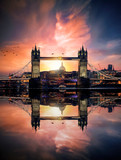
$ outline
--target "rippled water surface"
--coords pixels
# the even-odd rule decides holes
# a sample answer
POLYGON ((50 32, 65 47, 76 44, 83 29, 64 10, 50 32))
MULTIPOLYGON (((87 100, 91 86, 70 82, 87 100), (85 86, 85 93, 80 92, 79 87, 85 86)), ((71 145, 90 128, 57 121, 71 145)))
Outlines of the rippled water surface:
POLYGON ((116 160, 121 159, 121 93, 98 93, 94 92, 90 93, 78 93, 74 92, 70 93, 57 93, 53 92, 51 93, 40 93, 40 95, 29 96, 29 94, 23 93, 19 95, 3 94, 0 97, 0 148, 1 152, 2 160, 7 160, 11 159, 20 160, 51 160, 76 159, 93 160, 114 159, 116 160))

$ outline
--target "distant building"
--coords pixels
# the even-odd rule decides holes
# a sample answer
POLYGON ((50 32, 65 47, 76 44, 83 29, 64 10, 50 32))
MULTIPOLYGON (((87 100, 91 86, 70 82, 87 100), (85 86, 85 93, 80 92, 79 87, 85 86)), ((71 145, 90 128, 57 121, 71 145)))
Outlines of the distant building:
POLYGON ((24 72, 21 76, 21 78, 31 78, 31 72, 24 72))
POLYGON ((113 69, 113 65, 112 64, 108 64, 108 71, 112 71, 113 69))
POLYGON ((61 66, 60 66, 59 70, 63 72, 66 71, 64 65, 63 67, 63 62, 61 62, 61 66))
POLYGON ((107 75, 108 78, 108 76, 112 76, 115 77, 116 75, 116 70, 114 70, 114 68, 112 64, 109 64, 107 69, 103 68, 105 69, 98 70, 100 71, 100 73, 96 71, 87 70, 88 79, 89 78, 96 78, 105 79, 106 77, 106 76, 103 75, 107 75), (101 73, 103 74, 100 74, 101 73))
POLYGON ((40 75, 40 79, 42 86, 46 85, 49 86, 47 85, 52 86, 58 86, 62 85, 67 86, 75 86, 77 85, 77 81, 74 79, 77 79, 78 75, 77 71, 69 72, 67 72, 65 67, 64 66, 62 61, 60 68, 58 69, 60 70, 54 70, 41 72, 40 75))

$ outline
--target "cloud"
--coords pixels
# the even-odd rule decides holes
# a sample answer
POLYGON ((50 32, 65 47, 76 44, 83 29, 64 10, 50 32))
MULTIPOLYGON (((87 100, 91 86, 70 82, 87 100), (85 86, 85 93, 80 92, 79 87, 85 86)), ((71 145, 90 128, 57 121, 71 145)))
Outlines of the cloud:
POLYGON ((47 36, 49 31, 51 30, 50 34, 51 33, 53 33, 52 27, 51 27, 56 19, 54 17, 51 12, 55 4, 55 0, 49 0, 51 1, 45 0, 35 0, 37 1, 29 0, 22 0, 18 1, 16 0, 12 0, 11 5, 10 2, 7 0, 1 2, 1 10, 4 15, 5 13, 4 17, 1 18, 2 21, 1 32, 0 42, 11 41, 23 41, 23 39, 28 39, 35 42, 35 40, 38 41, 38 40, 43 38, 43 41, 47 36), (7 26, 8 24, 9 22, 9 27, 7 26))
MULTIPOLYGON (((110 55, 120 55, 121 51, 120 45, 119 45, 121 41, 119 37, 112 40, 102 41, 100 42, 98 39, 98 34, 100 31, 100 27, 96 22, 93 26, 93 33, 92 30, 92 25, 90 28, 89 22, 89 18, 91 14, 90 10, 92 2, 91 0, 75 0, 77 1, 71 0, 67 1, 63 0, 22 0, 18 1, 16 0, 12 0, 10 6, 10 1, 6 0, 2 0, 0 3, 1 15, 1 24, 2 29, 0 31, 0 63, 5 66, 1 68, 1 72, 9 72, 22 67, 22 65, 25 65, 28 55, 28 61, 30 61, 31 48, 34 47, 35 43, 41 48, 41 56, 51 56, 51 53, 54 53, 55 56, 62 56, 62 53, 64 53, 64 56, 77 56, 78 51, 83 44, 88 51, 89 58, 89 62, 96 64, 100 61, 103 62, 104 57, 106 59, 110 55), (18 53, 18 57, 15 57, 12 49, 14 47, 14 53, 18 53), (13 67, 17 64, 20 67, 13 67), (15 47, 19 46, 21 48, 15 48, 15 47), (5 52, 7 56, 3 56, 5 52), (94 39, 94 32, 96 35, 94 39), (6 53, 7 49, 8 53, 6 53), (25 59, 22 58, 25 57, 25 59)), ((71 65, 67 65, 68 70, 72 70, 71 65)), ((73 68, 77 68, 77 64, 73 64, 73 68)))
POLYGON ((87 24, 86 22, 87 16, 87 14, 82 14, 82 12, 89 3, 91 1, 86 1, 86 3, 82 3, 82 4, 80 7, 80 8, 73 6, 68 9, 69 10, 60 11, 56 13, 56 20, 57 18, 55 33, 55 39, 57 43, 58 47, 61 46, 63 47, 67 55, 71 55, 75 54, 76 57, 77 55, 78 49, 80 48, 82 44, 88 45, 87 44, 89 41, 91 36, 90 35, 90 29, 87 24))
MULTIPOLYGON (((8 0, 2 1, 1 5, 2 11, 3 11, 10 15, 10 19, 11 23, 9 28, 7 28, 7 33, 3 28, 4 35, 4 39, 1 44, 1 49, 0 53, 1 61, 2 65, 1 72, 9 72, 23 67, 27 61, 27 56, 29 62, 30 60, 31 49, 36 43, 38 47, 41 47, 41 56, 50 56, 54 51, 55 56, 61 56, 62 52, 67 56, 77 56, 77 53, 82 44, 87 44, 90 39, 90 30, 86 22, 87 18, 87 12, 85 12, 86 7, 90 4, 90 0, 86 1, 75 1, 77 2, 71 1, 67 2, 51 0, 39 0, 35 1, 31 0, 19 0, 21 1, 12 0, 11 4, 13 4, 10 8, 9 1, 8 0), (4 53, 7 49, 8 53, 4 57, 4 53), (13 52, 17 53, 17 58, 13 53, 13 52), (9 32, 11 36, 8 40, 9 32), (20 48, 16 48, 17 45, 20 48), (16 69, 15 66, 19 66, 16 69)), ((78 65, 74 64, 75 68, 78 65)), ((67 66, 68 69, 72 67, 67 66)))
POLYGON ((120 46, 121 44, 121 39, 116 39, 114 40, 108 41, 107 46, 108 49, 114 49, 112 48, 116 49, 115 48, 120 46))
POLYGON ((114 69, 120 70, 120 66, 121 52, 120 53, 118 49, 117 48, 116 46, 116 48, 114 47, 113 49, 107 48, 107 42, 103 47, 103 49, 97 48, 89 49, 88 52, 88 62, 97 68, 99 68, 100 69, 98 64, 100 64, 101 68, 104 69, 102 68, 107 68, 108 64, 110 64, 114 65, 114 69))

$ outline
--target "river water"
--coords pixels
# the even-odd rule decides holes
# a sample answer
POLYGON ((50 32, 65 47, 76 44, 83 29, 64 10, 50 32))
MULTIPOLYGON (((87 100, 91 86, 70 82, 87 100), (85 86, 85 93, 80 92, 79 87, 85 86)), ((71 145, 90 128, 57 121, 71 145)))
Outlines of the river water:
POLYGON ((31 95, 27 94, 29 93, 13 94, 3 92, 0 97, 0 148, 2 160, 66 160, 99 160, 110 159, 121 160, 121 93, 104 93, 94 92, 86 93, 80 92, 81 93, 74 92, 56 92, 42 93, 31 95))

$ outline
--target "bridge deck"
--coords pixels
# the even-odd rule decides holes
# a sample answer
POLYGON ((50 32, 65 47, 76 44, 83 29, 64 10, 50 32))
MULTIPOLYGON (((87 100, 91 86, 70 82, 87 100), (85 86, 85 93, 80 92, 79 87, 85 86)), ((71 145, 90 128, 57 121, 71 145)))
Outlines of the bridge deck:
POLYGON ((6 81, 10 80, 15 81, 25 80, 29 80, 31 78, 10 78, 12 79, 6 78, 7 79, 0 78, 0 81, 6 81))
MULTIPOLYGON (((116 79, 102 79, 94 78, 90 78, 91 81, 117 81, 121 80, 120 76, 119 79, 117 76, 116 79)), ((3 79, 4 78, 0 78, 0 81, 13 80, 17 81, 24 80, 29 80, 31 78, 10 78, 12 79, 7 78, 3 79)), ((71 79, 64 79, 67 80, 73 80, 71 79)), ((75 79, 74 78, 74 80, 75 80, 75 79)))
POLYGON ((77 57, 40 57, 40 60, 79 60, 79 58, 77 57))

